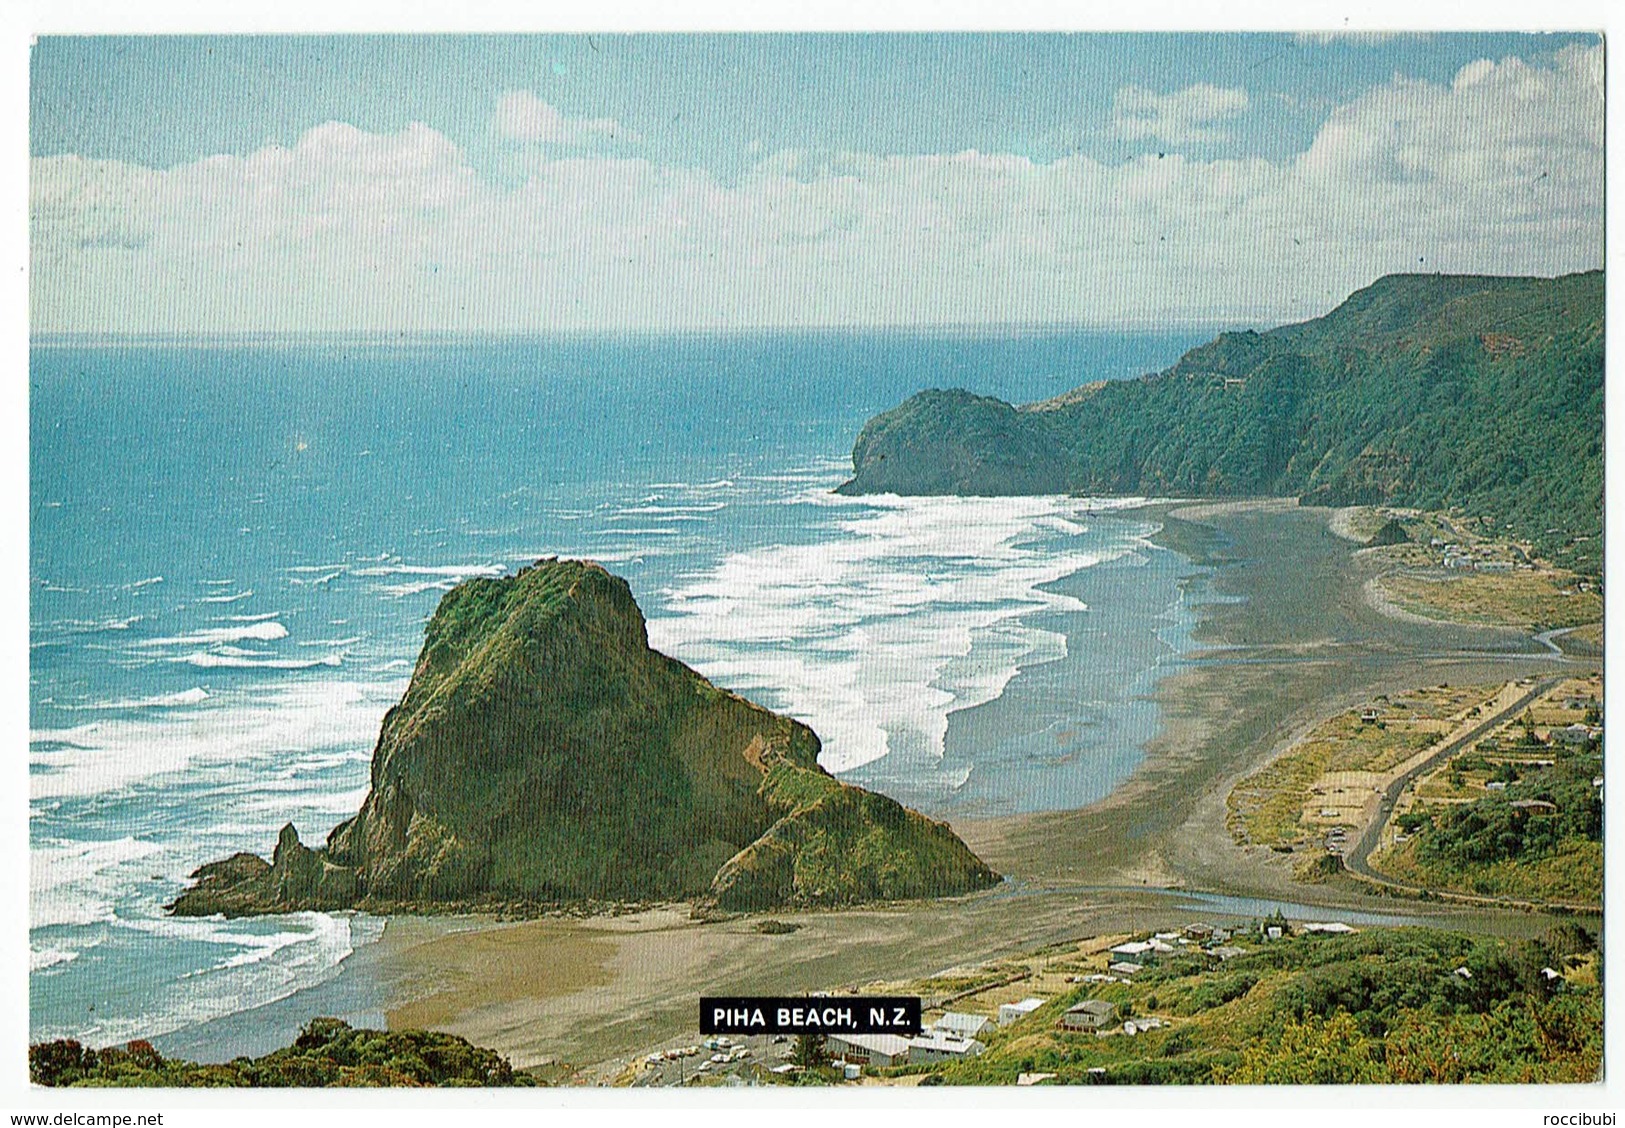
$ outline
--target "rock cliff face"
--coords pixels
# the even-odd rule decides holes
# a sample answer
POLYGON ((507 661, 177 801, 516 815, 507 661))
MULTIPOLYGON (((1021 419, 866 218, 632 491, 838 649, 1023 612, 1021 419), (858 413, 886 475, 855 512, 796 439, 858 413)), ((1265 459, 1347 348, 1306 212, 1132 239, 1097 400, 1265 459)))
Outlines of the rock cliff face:
POLYGON ((372 761, 371 790, 359 813, 335 828, 322 849, 307 848, 291 825, 283 828, 271 863, 247 853, 201 867, 172 910, 185 915, 516 901, 691 899, 726 910, 959 894, 999 880, 948 828, 879 795, 840 783, 817 766, 818 739, 808 727, 719 689, 683 664, 649 649, 643 617, 624 581, 593 564, 549 559, 506 578, 473 580, 446 594, 427 629, 425 644, 403 701, 386 715, 372 761))

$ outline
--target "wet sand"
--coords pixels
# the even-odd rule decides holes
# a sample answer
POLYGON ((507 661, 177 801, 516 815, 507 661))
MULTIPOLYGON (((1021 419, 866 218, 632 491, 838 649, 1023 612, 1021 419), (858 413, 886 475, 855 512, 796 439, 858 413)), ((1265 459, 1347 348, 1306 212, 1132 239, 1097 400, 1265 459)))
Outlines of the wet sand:
POLYGON ((520 1067, 558 1060, 608 1073, 641 1050, 695 1030, 701 994, 794 993, 914 977, 1096 933, 1179 922, 1189 916, 1177 890, 1198 890, 1364 912, 1395 913, 1477 931, 1530 935, 1551 923, 1538 915, 1379 898, 1351 881, 1308 886, 1291 880, 1290 858, 1235 845, 1223 823, 1230 786, 1331 714, 1385 689, 1515 678, 1558 669, 1558 657, 1523 634, 1385 617, 1364 598, 1369 568, 1329 526, 1334 512, 1270 501, 1164 507, 1161 542, 1210 567, 1197 637, 1203 647, 1155 690, 1163 722, 1137 771, 1108 798, 1085 809, 954 823, 969 845, 1010 880, 998 889, 965 898, 836 912, 769 914, 801 926, 784 936, 757 933, 750 918, 699 924, 679 905, 628 916, 499 925, 491 922, 391 921, 376 961, 390 998, 391 1026, 432 1025, 504 1052, 520 1067))

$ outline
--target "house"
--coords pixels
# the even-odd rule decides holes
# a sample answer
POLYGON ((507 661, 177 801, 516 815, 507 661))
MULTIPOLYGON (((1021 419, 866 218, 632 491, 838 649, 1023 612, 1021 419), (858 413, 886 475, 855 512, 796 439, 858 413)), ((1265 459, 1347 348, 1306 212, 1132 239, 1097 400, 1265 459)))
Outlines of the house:
POLYGON ((1124 956, 1138 956, 1153 950, 1153 944, 1149 941, 1132 941, 1119 944, 1110 948, 1110 952, 1124 956))
POLYGON ((1231 946, 1219 946, 1211 949, 1211 953, 1222 961, 1226 961, 1246 954, 1246 950, 1239 947, 1231 946))
POLYGON ((1379 719, 1379 714, 1377 710, 1373 708, 1367 708, 1360 714, 1360 719, 1363 724, 1369 724, 1376 723, 1379 719))
POLYGON ((1201 922, 1196 922, 1186 926, 1183 931, 1188 938, 1199 940, 1205 940, 1211 937, 1215 930, 1212 925, 1201 922))
POLYGON ((880 1034, 831 1034, 826 1037, 826 1047, 831 1059, 874 1066, 885 1066, 907 1063, 910 1059, 911 1041, 898 1035, 880 1034))
POLYGON ((1107 970, 1119 976, 1131 976, 1143 970, 1142 964, 1125 961, 1120 961, 1110 964, 1107 970))
POLYGON ((1018 1002, 1001 1004, 999 1008, 998 1021, 999 1026, 1006 1026, 1027 1017, 1044 1004, 1045 1000, 1035 997, 1029 997, 1018 1002))
POLYGON ((1577 723, 1559 728, 1552 729, 1550 733, 1551 737, 1563 744, 1576 745, 1582 745, 1600 735, 1601 730, 1582 724, 1577 723))
POLYGON ((1069 1009, 1063 1017, 1060 1024, 1064 1029, 1075 1030, 1097 1031, 1115 1023, 1117 1009, 1115 1005, 1104 1000, 1091 999, 1082 1001, 1069 1009))
POLYGON ((931 1024, 931 1028, 969 1039, 974 1038, 993 1028, 994 1024, 990 1019, 984 1016, 953 1012, 948 1012, 931 1024))
POLYGON ((982 1042, 972 1038, 966 1038, 939 1028, 932 1028, 917 1036, 907 1040, 908 1049, 907 1060, 911 1063, 934 1062, 960 1060, 981 1054, 986 1048, 982 1042))
POLYGON ((1265 938, 1269 940, 1277 940, 1283 938, 1283 929, 1279 926, 1267 926, 1264 930, 1265 938))
POLYGON ((1485 787, 1485 791, 1505 791, 1507 786, 1506 781, 1493 781, 1486 782, 1485 787))

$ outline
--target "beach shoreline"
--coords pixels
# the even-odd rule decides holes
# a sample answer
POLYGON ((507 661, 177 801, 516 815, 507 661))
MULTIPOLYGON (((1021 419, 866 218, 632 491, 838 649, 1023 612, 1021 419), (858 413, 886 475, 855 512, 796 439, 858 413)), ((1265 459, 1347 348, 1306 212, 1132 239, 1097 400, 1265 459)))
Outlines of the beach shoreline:
POLYGON ((1162 721, 1136 769, 1107 797, 1081 809, 953 822, 956 831, 1007 880, 994 891, 939 901, 767 915, 798 927, 788 935, 763 935, 751 916, 705 923, 679 904, 618 917, 502 923, 469 920, 456 936, 436 935, 434 924, 387 929, 377 959, 391 1026, 430 1025, 504 1052, 521 1068, 565 1061, 601 1078, 642 1049, 694 1029, 700 994, 802 993, 922 975, 1094 933, 1166 924, 1187 915, 1180 898, 1218 897, 1224 905, 1277 904, 1403 916, 1485 933, 1537 934, 1551 919, 1535 914, 1388 899, 1350 883, 1306 885, 1293 880, 1287 858, 1235 844, 1223 822, 1228 788, 1330 714, 1384 687, 1519 676, 1554 667, 1551 652, 1507 637, 1504 649, 1487 649, 1484 632, 1441 623, 1414 623, 1384 617, 1362 598, 1365 570, 1329 525, 1331 513, 1272 498, 1255 502, 1161 503, 1147 507, 1164 525, 1155 539, 1205 568, 1194 652, 1155 686, 1162 721))

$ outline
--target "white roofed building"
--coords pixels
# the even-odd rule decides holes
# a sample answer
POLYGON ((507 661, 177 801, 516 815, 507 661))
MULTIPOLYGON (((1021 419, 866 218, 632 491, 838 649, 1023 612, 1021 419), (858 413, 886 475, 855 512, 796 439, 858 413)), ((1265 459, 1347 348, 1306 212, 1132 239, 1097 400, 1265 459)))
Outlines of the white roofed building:
POLYGON ((959 1060, 981 1054, 986 1046, 975 1038, 966 1038, 939 1028, 932 1028, 913 1038, 908 1039, 908 1061, 914 1063, 959 1060))
POLYGON ((873 1066, 886 1066, 907 1063, 910 1059, 911 1040, 898 1035, 882 1034, 829 1034, 825 1040, 827 1050, 832 1060, 842 1060, 849 1063, 867 1064, 873 1066))
POLYGON ((993 1027, 994 1023, 985 1016, 954 1012, 948 1012, 931 1024, 931 1028, 960 1036, 964 1038, 975 1038, 993 1027))
POLYGON ((1035 997, 1029 997, 1018 1002, 1001 1004, 999 1008, 998 1023, 1001 1027, 1018 1021, 1030 1015, 1044 1004, 1045 1000, 1035 997))

